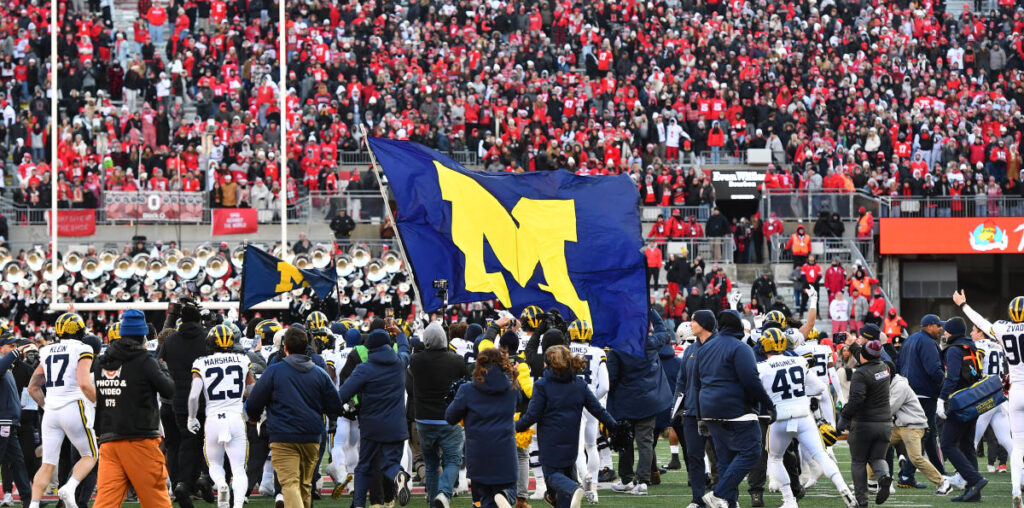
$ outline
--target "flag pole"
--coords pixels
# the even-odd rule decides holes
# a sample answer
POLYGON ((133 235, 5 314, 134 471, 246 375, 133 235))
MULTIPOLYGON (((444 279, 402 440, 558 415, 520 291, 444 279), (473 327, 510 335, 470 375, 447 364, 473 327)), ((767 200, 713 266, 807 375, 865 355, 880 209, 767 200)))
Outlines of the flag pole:
POLYGON ((363 124, 359 124, 359 128, 370 157, 371 165, 377 180, 385 210, 392 221, 392 228, 394 232, 399 253, 406 270, 407 275, 410 279, 410 286, 415 288, 414 296, 414 300, 417 310, 421 312, 425 312, 422 302, 419 288, 415 283, 415 277, 404 246, 398 226, 397 221, 391 209, 387 194, 381 174, 380 168, 373 151, 369 143, 368 135, 363 124))

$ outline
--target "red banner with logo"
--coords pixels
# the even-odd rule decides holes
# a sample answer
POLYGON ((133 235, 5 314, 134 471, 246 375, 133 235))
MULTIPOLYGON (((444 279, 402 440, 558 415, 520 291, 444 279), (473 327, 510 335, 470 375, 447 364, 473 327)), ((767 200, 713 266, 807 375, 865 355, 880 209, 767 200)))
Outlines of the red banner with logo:
POLYGON ((203 217, 203 208, 207 194, 200 192, 169 192, 147 191, 132 192, 118 191, 105 191, 104 196, 105 215, 107 220, 131 220, 149 222, 166 222, 170 221, 193 222, 200 222, 203 217))
POLYGON ((1015 254, 1024 252, 1024 217, 959 217, 955 218, 880 218, 880 251, 882 255, 903 254, 1015 254))
POLYGON ((257 210, 250 208, 221 208, 212 210, 212 236, 223 235, 254 233, 258 232, 257 210))
MULTIPOLYGON (((57 234, 61 237, 77 237, 94 235, 96 231, 96 211, 93 209, 72 209, 68 210, 58 210, 58 221, 57 234)), ((51 210, 46 210, 46 219, 48 226, 48 233, 53 234, 52 223, 50 219, 51 215, 51 210)))

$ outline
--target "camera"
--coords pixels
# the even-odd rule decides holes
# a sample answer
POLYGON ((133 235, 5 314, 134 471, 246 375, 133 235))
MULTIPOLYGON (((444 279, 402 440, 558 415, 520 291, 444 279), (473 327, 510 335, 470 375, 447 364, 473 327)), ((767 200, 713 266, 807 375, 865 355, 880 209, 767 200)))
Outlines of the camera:
POLYGON ((447 307, 448 295, 448 280, 446 279, 433 280, 432 285, 436 292, 436 297, 444 299, 445 305, 447 307))
POLYGON ((833 338, 833 342, 838 346, 845 344, 847 337, 847 332, 837 332, 833 338))
POLYGON ((440 279, 432 281, 432 288, 440 290, 448 290, 448 279, 440 279))

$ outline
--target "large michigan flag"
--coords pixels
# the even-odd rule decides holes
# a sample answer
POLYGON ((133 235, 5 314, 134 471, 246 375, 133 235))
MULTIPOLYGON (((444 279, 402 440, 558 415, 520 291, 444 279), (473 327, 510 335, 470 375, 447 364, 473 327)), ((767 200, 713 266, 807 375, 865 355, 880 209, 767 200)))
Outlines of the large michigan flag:
POLYGON ((537 305, 545 310, 557 307, 565 318, 588 320, 594 327, 594 345, 608 346, 636 355, 642 354, 648 326, 647 307, 648 303, 636 187, 628 176, 581 177, 562 171, 517 174, 471 172, 450 158, 415 143, 372 138, 368 141, 397 200, 396 222, 426 311, 436 310, 444 304, 431 285, 434 280, 448 279, 451 304, 496 299, 517 314, 528 305, 537 305))

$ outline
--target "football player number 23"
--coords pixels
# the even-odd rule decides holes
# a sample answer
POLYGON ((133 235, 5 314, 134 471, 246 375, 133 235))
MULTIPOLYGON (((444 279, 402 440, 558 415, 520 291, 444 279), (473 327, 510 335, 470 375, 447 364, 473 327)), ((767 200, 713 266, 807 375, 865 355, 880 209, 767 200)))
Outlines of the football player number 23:
POLYGON ((230 365, 224 368, 218 367, 211 368, 207 371, 208 375, 213 377, 208 386, 207 392, 208 400, 213 401, 238 398, 242 396, 244 385, 244 371, 240 365, 230 365), (227 378, 226 386, 221 387, 221 382, 227 378))

